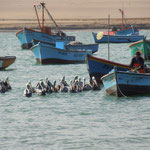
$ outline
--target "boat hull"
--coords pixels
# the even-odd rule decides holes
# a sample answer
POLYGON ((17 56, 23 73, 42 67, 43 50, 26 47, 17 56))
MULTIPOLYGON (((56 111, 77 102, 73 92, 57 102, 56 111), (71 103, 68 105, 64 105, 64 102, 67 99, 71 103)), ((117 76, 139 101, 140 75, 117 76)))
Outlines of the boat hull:
POLYGON ((0 57, 0 70, 2 70, 8 67, 15 62, 16 58, 15 56, 7 56, 3 57, 0 57))
POLYGON ((129 43, 138 41, 143 39, 144 37, 144 35, 108 35, 110 36, 106 35, 103 35, 101 39, 97 39, 97 33, 93 33, 92 31, 92 33, 95 43, 108 43, 108 39, 109 37, 109 42, 112 43, 129 43))
POLYGON ((86 61, 87 67, 89 74, 90 78, 92 78, 92 76, 96 76, 95 77, 98 83, 102 83, 101 78, 101 77, 105 75, 109 72, 115 67, 113 66, 117 66, 118 70, 126 71, 131 69, 130 68, 129 65, 122 64, 114 62, 99 58, 89 55, 87 55, 86 61))
POLYGON ((128 72, 120 71, 115 71, 112 73, 110 73, 102 77, 102 81, 107 94, 110 95, 114 95, 119 97, 123 96, 127 96, 140 95, 150 94, 150 74, 148 73, 143 74, 139 73, 128 72))
POLYGON ((32 46, 32 40, 35 39, 47 42, 52 42, 50 43, 54 42, 53 43, 57 41, 58 40, 63 40, 67 43, 72 42, 70 41, 75 41, 75 37, 73 36, 66 36, 52 35, 37 31, 26 28, 23 28, 23 29, 17 32, 16 35, 19 40, 20 44, 23 50, 24 49, 30 49, 32 46))
POLYGON ((72 51, 74 50, 69 50, 57 48, 45 43, 39 42, 41 43, 39 43, 31 48, 31 49, 33 53, 34 57, 37 61, 38 62, 42 64, 68 64, 81 63, 85 63, 85 59, 87 55, 88 54, 92 54, 92 51, 78 50, 72 51))
POLYGON ((150 41, 146 40, 142 40, 137 42, 136 42, 130 45, 129 46, 129 47, 131 51, 131 55, 134 56, 136 52, 140 50, 144 59, 146 60, 150 60, 150 41))
MULTIPOLYGON (((74 51, 79 50, 92 51, 92 53, 94 53, 98 51, 99 44, 95 43, 93 44, 66 44, 65 47, 66 50, 73 50, 74 51)), ((45 42, 40 40, 33 39, 32 41, 33 45, 33 46, 39 43, 40 42, 49 44, 54 47, 57 45, 54 43, 45 42)))
POLYGON ((95 44, 77 44, 71 45, 71 44, 64 46, 67 48, 65 49, 72 50, 91 50, 93 54, 94 53, 98 51, 98 44, 97 43, 95 44))

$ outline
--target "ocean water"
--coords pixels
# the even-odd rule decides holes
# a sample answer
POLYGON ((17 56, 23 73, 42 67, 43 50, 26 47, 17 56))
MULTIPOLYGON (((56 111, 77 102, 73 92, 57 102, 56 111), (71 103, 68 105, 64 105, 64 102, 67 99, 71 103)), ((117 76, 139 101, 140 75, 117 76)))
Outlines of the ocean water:
MULTIPOLYGON (((15 32, 0 32, 0 56, 13 55, 17 57, 16 62, 4 71, 0 71, 0 79, 4 79, 8 75, 12 89, 12 90, 4 94, 0 94, 0 150, 68 150, 72 149, 77 150, 143 150, 150 150, 150 96, 138 96, 117 98, 113 96, 107 96, 103 88, 99 91, 91 91, 79 93, 58 93, 48 94, 45 96, 40 96, 34 95, 30 98, 23 97, 23 93, 26 83, 30 80, 33 86, 35 86, 39 80, 48 77, 51 82, 55 80, 58 82, 64 75, 68 82, 77 75, 82 78, 85 77, 89 80, 89 77, 86 64, 68 65, 43 65, 37 64, 30 50, 22 50, 20 47, 19 42, 15 35, 15 32)), ((110 60, 119 62, 129 64, 131 57, 130 51, 128 47, 130 44, 110 44, 110 60)), ((92 31, 88 30, 81 31, 67 31, 68 34, 77 36, 77 40, 86 43, 94 43, 92 36, 92 31)), ((107 59, 108 49, 108 44, 100 44, 98 52, 93 55, 107 59)), ((141 34, 145 34, 149 39, 150 35, 150 30, 140 30, 141 34)))

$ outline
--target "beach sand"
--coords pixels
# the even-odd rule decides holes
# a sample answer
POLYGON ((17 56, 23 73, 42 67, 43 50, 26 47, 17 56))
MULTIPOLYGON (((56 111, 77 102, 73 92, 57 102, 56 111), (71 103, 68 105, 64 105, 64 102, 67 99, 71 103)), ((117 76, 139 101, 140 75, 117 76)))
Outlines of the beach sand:
MULTIPOLYGON (((107 20, 109 13, 111 18, 110 25, 121 25, 121 14, 119 11, 120 8, 124 10, 126 20, 127 24, 132 24, 141 29, 146 29, 150 28, 150 0, 94 0, 45 0, 46 6, 52 15, 55 19, 58 25, 63 29, 92 29, 107 28, 108 21, 107 20)), ((13 2, 10 0, 2 0, 0 7, 0 29, 4 30, 7 29, 19 29, 25 26, 27 27, 38 28, 38 26, 34 9, 33 5, 37 5, 42 1, 38 0, 13 0, 13 2)), ((46 20, 48 20, 48 16, 45 16, 46 20)), ((51 22, 49 26, 54 26, 51 22)), ((50 21, 46 21, 48 25, 50 21)), ((42 10, 38 9, 39 13, 42 10)), ((41 18, 41 13, 40 16, 41 18)))

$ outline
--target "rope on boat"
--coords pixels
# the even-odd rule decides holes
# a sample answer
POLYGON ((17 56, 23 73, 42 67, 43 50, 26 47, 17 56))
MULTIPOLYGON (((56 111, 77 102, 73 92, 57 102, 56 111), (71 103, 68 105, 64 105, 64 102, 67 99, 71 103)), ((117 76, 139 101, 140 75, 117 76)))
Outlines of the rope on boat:
POLYGON ((119 91, 123 97, 127 97, 128 96, 124 95, 119 86, 118 84, 117 86, 119 91))

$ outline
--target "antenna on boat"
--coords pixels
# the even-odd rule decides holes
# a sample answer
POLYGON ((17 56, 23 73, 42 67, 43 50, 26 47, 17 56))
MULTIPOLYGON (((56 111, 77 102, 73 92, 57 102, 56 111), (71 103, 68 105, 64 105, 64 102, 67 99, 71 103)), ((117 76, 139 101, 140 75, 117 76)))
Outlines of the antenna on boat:
POLYGON ((110 45, 109 38, 110 34, 109 30, 110 26, 110 15, 108 15, 108 61, 110 59, 109 52, 109 43, 110 45))

